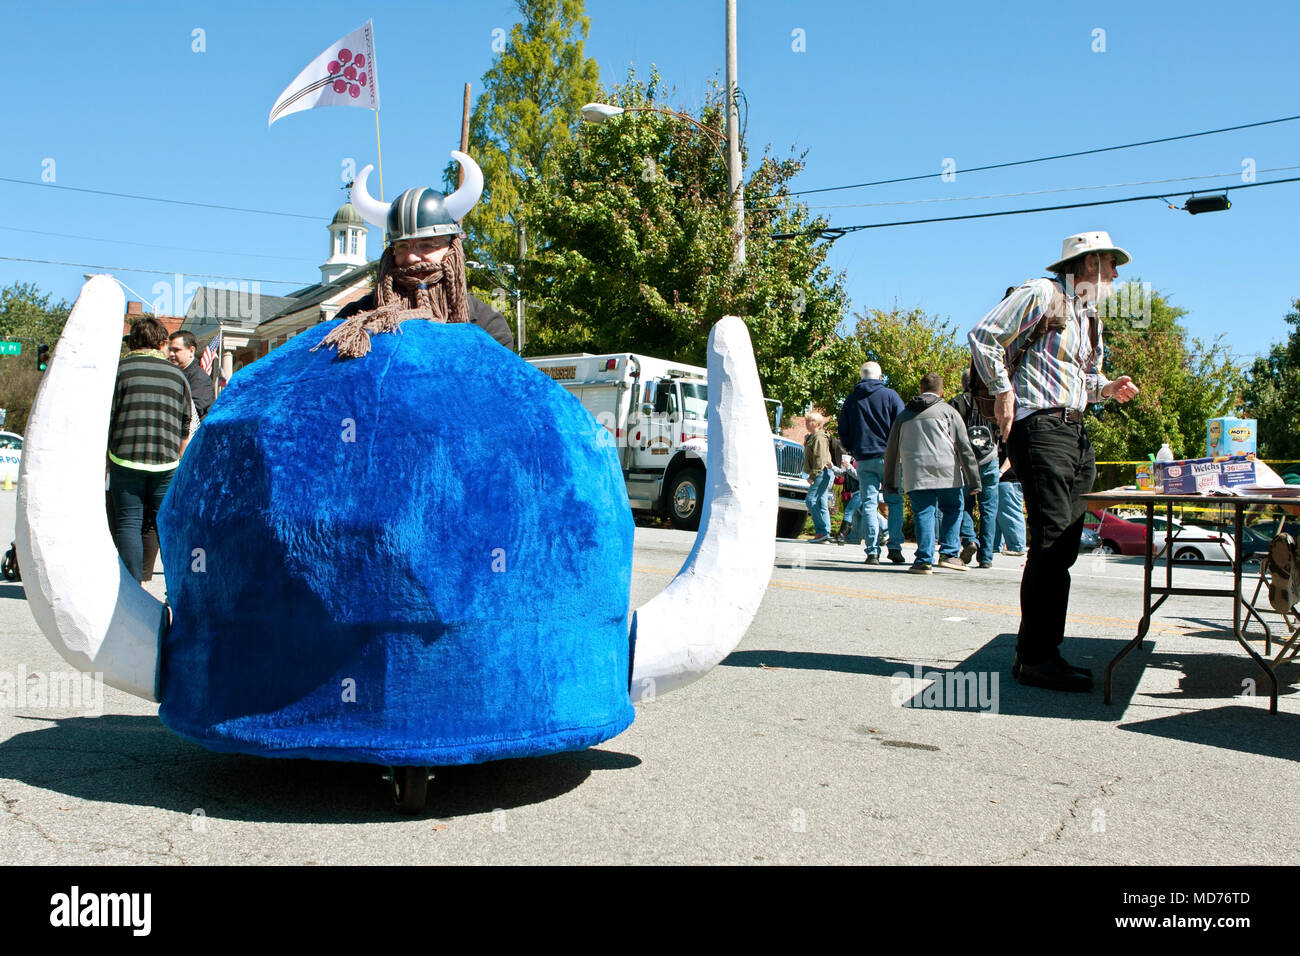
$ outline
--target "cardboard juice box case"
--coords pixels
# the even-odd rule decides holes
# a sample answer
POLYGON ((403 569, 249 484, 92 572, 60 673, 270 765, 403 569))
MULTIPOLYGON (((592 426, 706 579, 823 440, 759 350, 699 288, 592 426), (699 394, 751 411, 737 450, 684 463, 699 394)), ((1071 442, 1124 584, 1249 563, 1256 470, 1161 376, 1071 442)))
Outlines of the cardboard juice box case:
POLYGON ((1257 450, 1257 419, 1240 419, 1232 417, 1221 417, 1207 420, 1206 457, 1212 457, 1231 455, 1254 454, 1257 450))

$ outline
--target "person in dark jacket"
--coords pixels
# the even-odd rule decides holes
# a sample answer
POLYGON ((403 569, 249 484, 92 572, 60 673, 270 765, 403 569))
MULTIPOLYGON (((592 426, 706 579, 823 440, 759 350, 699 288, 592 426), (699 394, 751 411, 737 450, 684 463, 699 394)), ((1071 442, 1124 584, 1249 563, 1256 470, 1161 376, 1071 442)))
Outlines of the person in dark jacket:
POLYGON ((167 346, 167 357, 170 362, 184 372, 190 385, 192 399, 200 420, 206 415, 215 398, 213 383, 210 374, 203 370, 197 355, 197 341, 193 333, 186 330, 181 330, 171 334, 167 346))
MULTIPOLYGON (((877 564, 879 560, 879 526, 877 510, 882 485, 891 487, 898 484, 894 475, 887 482, 884 467, 884 454, 892 425, 905 406, 897 392, 883 384, 881 367, 875 361, 868 361, 861 367, 862 378, 843 404, 838 419, 838 432, 847 452, 856 460, 859 484, 859 501, 855 520, 862 529, 867 564, 877 564)), ((886 491, 883 496, 888 509, 888 537, 889 559, 898 565, 906 562, 901 550, 903 541, 903 507, 901 494, 886 491)))

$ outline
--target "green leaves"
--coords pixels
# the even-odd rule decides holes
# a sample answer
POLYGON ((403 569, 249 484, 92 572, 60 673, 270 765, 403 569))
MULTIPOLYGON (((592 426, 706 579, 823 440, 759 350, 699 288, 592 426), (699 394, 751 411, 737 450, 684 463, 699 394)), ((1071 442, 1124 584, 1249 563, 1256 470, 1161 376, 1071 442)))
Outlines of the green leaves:
POLYGON ((1267 356, 1257 357, 1247 373, 1243 397, 1244 415, 1257 419, 1260 457, 1279 459, 1300 459, 1300 298, 1292 301, 1292 310, 1284 319, 1291 329, 1285 342, 1273 345, 1267 356))
POLYGON ((21 356, 0 356, 0 406, 8 411, 5 430, 22 433, 41 378, 35 366, 38 344, 45 343, 54 348, 70 312, 70 306, 62 301, 55 303, 49 294, 43 293, 33 283, 14 283, 0 290, 0 340, 21 340, 24 347, 21 356))
MULTIPOLYGON (((511 28, 508 45, 483 78, 483 90, 476 100, 471 118, 469 152, 483 169, 485 185, 482 202, 465 220, 470 254, 498 273, 502 264, 518 264, 517 226, 522 221, 521 190, 528 178, 552 172, 551 153, 557 146, 570 141, 572 128, 579 122, 579 107, 595 98, 598 76, 597 62, 583 53, 590 22, 584 11, 584 0, 516 0, 522 20, 511 28)), ((449 187, 456 182, 456 164, 449 164, 444 176, 449 187)))
POLYGON ((1170 304, 1161 292, 1143 292, 1140 280, 1135 279, 1115 291, 1143 307, 1124 310, 1131 314, 1105 318, 1107 354, 1103 370, 1109 379, 1128 374, 1141 389, 1135 399, 1123 405, 1112 400, 1090 409, 1088 432, 1099 460, 1144 460, 1167 440, 1176 458, 1204 456, 1207 419, 1231 412, 1236 404, 1242 379, 1241 370, 1218 338, 1209 344, 1189 336, 1179 320, 1187 311, 1170 304))
POLYGON ((716 89, 696 119, 714 133, 706 133, 682 118, 656 112, 668 108, 655 99, 660 79, 653 71, 644 84, 633 77, 601 98, 629 110, 601 124, 583 126, 574 139, 552 150, 552 170, 523 184, 522 205, 533 251, 523 277, 529 327, 527 353, 635 351, 703 365, 709 328, 725 314, 738 314, 747 319, 766 393, 793 408, 823 398, 847 348, 834 332, 846 305, 840 278, 824 267, 826 244, 809 239, 780 242, 768 238, 772 231, 809 229, 824 224, 780 194, 802 167, 800 159, 763 157, 745 185, 748 217, 747 263, 733 270, 732 215, 722 135, 721 91, 716 89))

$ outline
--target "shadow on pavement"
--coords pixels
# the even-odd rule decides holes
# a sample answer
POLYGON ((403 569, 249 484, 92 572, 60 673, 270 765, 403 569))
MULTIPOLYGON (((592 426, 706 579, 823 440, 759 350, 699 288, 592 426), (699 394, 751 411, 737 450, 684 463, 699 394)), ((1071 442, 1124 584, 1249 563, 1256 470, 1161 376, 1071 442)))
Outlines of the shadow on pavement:
MULTIPOLYGON (((392 808, 391 789, 380 766, 346 762, 278 759, 213 753, 171 734, 155 716, 108 715, 97 717, 60 718, 0 743, 0 776, 87 801, 155 807, 188 815, 200 810, 207 817, 250 822, 317 823, 371 823, 402 819, 392 808)), ((639 757, 614 751, 593 749, 541 757, 435 769, 425 816, 442 817, 471 815, 545 802, 577 788, 595 771, 628 769, 640 764, 639 757)))
POLYGON ((1300 716, 1286 713, 1269 714, 1267 696, 1260 696, 1252 706, 1239 705, 1188 712, 1150 720, 1120 725, 1119 729, 1230 750, 1300 762, 1300 716))
MULTIPOLYGON (((1144 692, 1143 697, 1162 700, 1240 698, 1243 694, 1268 698, 1267 680, 1263 673, 1235 642, 1236 653, 1189 654, 1159 653, 1149 655, 1145 668, 1180 672, 1178 690, 1169 692, 1144 692)), ((1279 699, 1297 693, 1296 682, 1300 680, 1300 665, 1289 662, 1274 669, 1278 679, 1279 699)), ((1130 659, 1126 658, 1116 669, 1116 687, 1125 682, 1133 683, 1137 676, 1137 666, 1128 674, 1130 659)))
POLYGON ((25 593, 23 586, 20 582, 6 582, 0 581, 0 599, 7 599, 25 600, 25 593))
MULTIPOLYGON (((761 666, 833 671, 841 673, 918 680, 930 683, 929 687, 896 683, 894 701, 897 706, 919 709, 1008 714, 1114 722, 1120 718, 1134 688, 1117 681, 1114 705, 1103 704, 1101 685, 1105 666, 1124 641, 1087 638, 1068 638, 1065 653, 1072 663, 1093 669, 1096 688, 1092 693, 1066 693, 1022 686, 1010 676, 1017 634, 999 634, 956 667, 869 656, 764 650, 737 651, 722 661, 723 666, 757 667, 761 666)), ((1140 656, 1151 654, 1149 650, 1132 652, 1126 660, 1136 665, 1140 656)))

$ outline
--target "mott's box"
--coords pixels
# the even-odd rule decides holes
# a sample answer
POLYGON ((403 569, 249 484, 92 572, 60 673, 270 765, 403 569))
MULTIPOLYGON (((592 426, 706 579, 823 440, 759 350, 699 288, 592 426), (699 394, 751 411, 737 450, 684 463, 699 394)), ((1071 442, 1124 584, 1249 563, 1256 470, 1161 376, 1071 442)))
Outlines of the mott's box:
POLYGON ((1253 456, 1235 455, 1227 458, 1205 458, 1155 463, 1155 483, 1165 494, 1188 494, 1205 493, 1214 488, 1256 483, 1256 468, 1253 456))
POLYGON ((1207 420, 1207 433, 1206 456, 1211 458, 1220 456, 1254 454, 1257 450, 1257 421, 1253 419, 1241 419, 1230 417, 1221 417, 1207 420))

